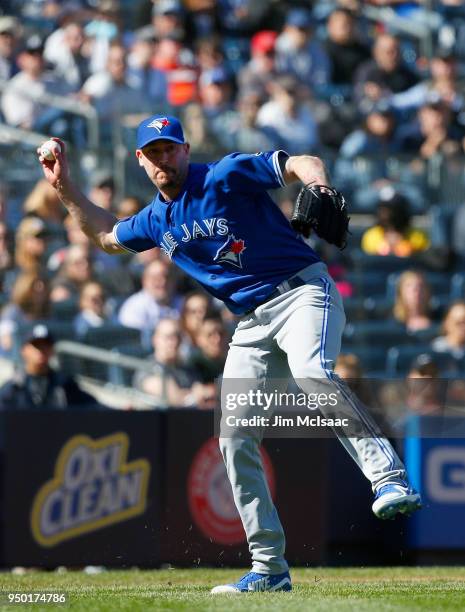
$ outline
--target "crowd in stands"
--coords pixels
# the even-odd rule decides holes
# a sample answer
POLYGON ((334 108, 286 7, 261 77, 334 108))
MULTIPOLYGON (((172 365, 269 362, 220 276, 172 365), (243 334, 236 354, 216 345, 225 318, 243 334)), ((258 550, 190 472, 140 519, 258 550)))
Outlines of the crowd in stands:
POLYGON ((424 2, 406 2, 339 0, 304 2, 297 0, 253 2, 249 0, 141 0, 129 3, 122 0, 70 0, 63 2, 45 1, 11 2, 11 13, 0 17, 0 78, 4 86, 1 102, 2 117, 10 125, 66 136, 80 145, 86 140, 82 122, 62 109, 50 107, 46 96, 58 95, 93 106, 104 123, 132 113, 139 114, 168 106, 183 115, 192 143, 201 147, 205 133, 220 150, 256 149, 258 143, 270 148, 283 147, 291 153, 340 148, 345 159, 359 154, 413 152, 426 160, 439 150, 451 155, 463 150, 463 70, 464 50, 457 40, 464 36, 465 19, 458 0, 437 0, 434 4, 435 25, 430 28, 434 54, 426 58, 413 26, 431 14, 424 2), (403 7, 404 31, 368 20, 363 8, 369 5, 403 7))
MULTIPOLYGON (((414 358, 427 354, 438 373, 465 372, 465 160, 465 13, 460 0, 408 1, 398 0, 135 0, 4 0, 0 10, 0 122, 13 127, 65 138, 71 150, 84 151, 90 147, 88 128, 79 109, 93 108, 99 120, 103 157, 112 150, 114 129, 125 118, 138 118, 160 111, 181 116, 196 159, 210 160, 235 150, 250 152, 283 148, 291 154, 318 153, 328 162, 334 184, 345 194, 352 212, 370 216, 353 233, 348 249, 341 253, 311 237, 311 244, 322 254, 340 288, 353 329, 344 335, 345 368, 357 374, 406 375, 414 358), (453 188, 447 184, 449 168, 458 168, 453 188), (447 202, 442 194, 454 192, 457 201, 447 202), (396 355, 387 350, 397 345, 396 355)), ((126 339, 153 363, 153 372, 137 372, 131 382, 134 388, 176 406, 211 407, 218 399, 213 382, 220 376, 235 318, 173 267, 159 250, 113 257, 95 249, 69 216, 46 181, 39 179, 21 203, 17 223, 10 222, 7 176, 0 188, 0 353, 11 360, 23 353, 33 326, 45 323, 53 336, 98 345, 98 330, 108 330, 122 350, 125 342, 118 329, 130 330, 126 339)), ((117 193, 114 176, 106 163, 81 184, 91 200, 122 218, 136 214, 147 203, 131 192, 117 193)), ((278 205, 288 217, 296 194, 293 185, 277 194, 278 205)))

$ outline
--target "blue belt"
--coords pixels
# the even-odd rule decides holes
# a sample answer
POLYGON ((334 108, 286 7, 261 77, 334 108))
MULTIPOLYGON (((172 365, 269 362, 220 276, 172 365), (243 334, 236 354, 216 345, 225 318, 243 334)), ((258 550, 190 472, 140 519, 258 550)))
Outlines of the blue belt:
POLYGON ((252 308, 245 312, 243 316, 252 313, 256 308, 289 291, 304 285, 308 282, 296 275, 281 283, 262 301, 253 306, 252 308))

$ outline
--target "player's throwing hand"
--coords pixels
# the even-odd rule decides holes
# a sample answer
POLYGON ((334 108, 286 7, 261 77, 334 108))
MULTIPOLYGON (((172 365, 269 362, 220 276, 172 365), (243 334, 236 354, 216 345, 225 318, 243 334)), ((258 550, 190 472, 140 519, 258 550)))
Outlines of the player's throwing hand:
POLYGON ((58 138, 54 137, 50 138, 61 146, 54 151, 55 158, 50 160, 42 156, 40 147, 36 150, 46 179, 52 187, 57 188, 60 183, 69 178, 69 169, 67 160, 65 143, 58 138))

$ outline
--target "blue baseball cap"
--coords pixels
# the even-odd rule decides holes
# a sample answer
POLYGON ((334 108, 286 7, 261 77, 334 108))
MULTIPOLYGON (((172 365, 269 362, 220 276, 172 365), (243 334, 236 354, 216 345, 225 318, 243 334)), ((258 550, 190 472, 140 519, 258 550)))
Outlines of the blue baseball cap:
POLYGON ((311 12, 303 8, 296 8, 289 11, 286 20, 286 24, 299 28, 306 29, 314 25, 314 20, 313 20, 311 12))
POLYGON ((55 338, 46 325, 42 324, 37 324, 24 335, 23 340, 23 344, 33 344, 39 341, 45 341, 51 344, 55 343, 55 338))
POLYGON ((151 143, 158 140, 169 140, 179 144, 185 144, 185 141, 182 126, 179 120, 172 116, 153 115, 141 122, 138 127, 137 132, 137 149, 141 149, 151 143))

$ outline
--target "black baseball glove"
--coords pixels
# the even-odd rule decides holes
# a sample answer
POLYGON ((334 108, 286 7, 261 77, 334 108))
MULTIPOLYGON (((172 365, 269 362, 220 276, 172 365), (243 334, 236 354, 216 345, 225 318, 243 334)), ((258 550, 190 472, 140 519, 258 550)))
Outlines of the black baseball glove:
POLYGON ((349 221, 346 202, 342 194, 333 188, 320 185, 307 185, 301 189, 297 197, 290 223, 295 230, 308 238, 313 230, 321 238, 342 250, 346 247, 349 221))

